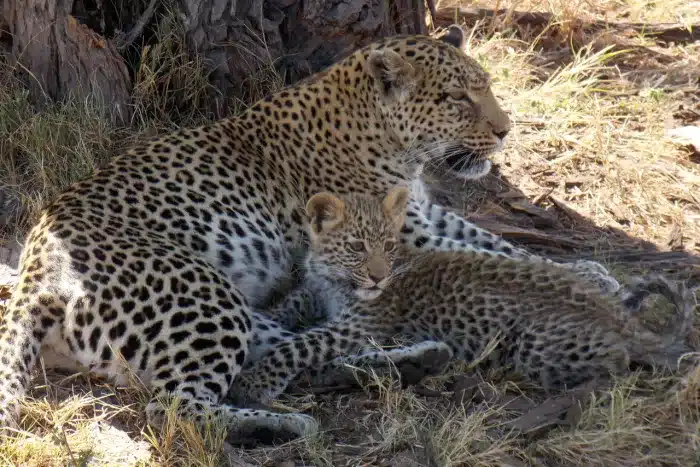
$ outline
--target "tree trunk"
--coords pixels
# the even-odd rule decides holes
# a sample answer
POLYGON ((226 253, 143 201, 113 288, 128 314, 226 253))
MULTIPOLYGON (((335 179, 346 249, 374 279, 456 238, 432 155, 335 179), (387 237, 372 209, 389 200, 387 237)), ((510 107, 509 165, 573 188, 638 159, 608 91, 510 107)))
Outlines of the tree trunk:
POLYGON ((2 14, 11 36, 13 57, 17 70, 25 80, 33 100, 40 102, 48 100, 62 101, 72 96, 81 101, 91 99, 118 122, 128 122, 131 85, 127 68, 115 47, 94 31, 81 24, 71 15, 73 0, 4 0, 2 14))
POLYGON ((3 0, 0 23, 6 23, 12 42, 12 55, 35 100, 63 100, 71 96, 82 100, 89 97, 101 104, 120 122, 129 118, 129 100, 133 83, 120 52, 127 53, 126 46, 134 42, 149 24, 151 37, 154 23, 163 17, 153 12, 156 2, 159 13, 174 8, 180 13, 185 25, 185 38, 189 50, 203 58, 209 69, 211 83, 216 90, 207 100, 211 114, 216 117, 228 116, 231 99, 248 101, 258 98, 260 89, 253 96, 248 88, 262 70, 274 71, 287 85, 322 69, 358 48, 378 38, 399 33, 425 33, 425 0, 157 0, 114 0, 110 2, 79 0, 3 0), (116 28, 132 29, 119 38, 116 28))
POLYGON ((262 69, 273 66, 285 79, 287 83, 294 82, 326 67, 357 48, 381 37, 398 33, 423 33, 425 29, 425 10, 423 0, 180 0, 180 5, 186 17, 188 42, 192 48, 207 59, 212 68, 212 84, 223 94, 217 99, 215 113, 220 116, 227 115, 227 99, 245 92, 241 87, 244 80, 262 69))

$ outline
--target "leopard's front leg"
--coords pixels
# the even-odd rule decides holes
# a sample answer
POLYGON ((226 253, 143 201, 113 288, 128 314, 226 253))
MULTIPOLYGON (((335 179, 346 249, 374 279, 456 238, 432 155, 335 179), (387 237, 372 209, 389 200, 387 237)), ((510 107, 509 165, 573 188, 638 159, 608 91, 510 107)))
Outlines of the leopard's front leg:
POLYGON ((495 235, 477 226, 444 207, 434 204, 413 202, 409 205, 405 225, 402 232, 402 243, 414 249, 425 251, 449 251, 472 250, 485 254, 496 255, 520 259, 541 260, 569 269, 576 274, 586 280, 595 284, 605 293, 611 294, 616 292, 621 286, 608 272, 603 266, 596 262, 585 260, 579 260, 572 263, 556 263, 552 260, 535 255, 522 248, 517 247, 495 235))
POLYGON ((406 220, 402 233, 402 243, 414 249, 426 251, 461 251, 468 250, 514 258, 525 258, 533 256, 527 250, 516 247, 498 236, 493 234, 458 216, 437 205, 422 206, 416 202, 411 202, 407 211, 406 220))

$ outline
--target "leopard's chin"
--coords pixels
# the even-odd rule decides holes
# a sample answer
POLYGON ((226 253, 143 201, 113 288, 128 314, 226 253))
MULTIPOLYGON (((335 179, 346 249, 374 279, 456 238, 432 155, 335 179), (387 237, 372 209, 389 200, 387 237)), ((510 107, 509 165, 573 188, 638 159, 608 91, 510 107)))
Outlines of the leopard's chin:
POLYGON ((492 163, 489 158, 493 151, 488 151, 476 150, 464 147, 459 147, 448 150, 445 160, 446 166, 449 167, 451 172, 464 179, 471 180, 480 178, 488 174, 492 167, 492 163))

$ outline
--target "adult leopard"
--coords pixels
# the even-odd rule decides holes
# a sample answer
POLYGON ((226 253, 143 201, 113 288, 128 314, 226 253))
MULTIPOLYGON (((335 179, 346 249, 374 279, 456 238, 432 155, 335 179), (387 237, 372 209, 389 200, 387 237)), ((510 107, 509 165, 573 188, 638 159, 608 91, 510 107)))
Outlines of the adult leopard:
POLYGON ((239 409, 220 402, 249 354, 255 307, 264 307, 271 289, 289 272, 294 247, 305 244, 304 201, 317 191, 382 193, 396 184, 415 188, 402 241, 418 249, 485 249, 500 255, 523 256, 527 253, 445 211, 430 206, 422 197, 418 179, 425 161, 441 156, 465 178, 477 178, 489 170, 488 156, 501 148, 511 123, 491 92, 488 74, 463 51, 465 32, 454 26, 441 40, 424 36, 396 36, 370 44, 308 81, 272 94, 238 116, 194 129, 181 129, 130 149, 88 178, 71 186, 46 208, 26 240, 19 280, 0 326, 0 426, 14 424, 33 369, 40 353, 48 365, 72 361, 98 374, 124 380, 126 367, 152 388, 154 400, 146 409, 150 420, 159 421, 163 409, 154 399, 166 395, 179 395, 183 414, 199 420, 205 408, 225 418, 234 432, 263 427, 302 435, 316 430, 314 419, 300 414, 274 414, 266 411, 239 409))

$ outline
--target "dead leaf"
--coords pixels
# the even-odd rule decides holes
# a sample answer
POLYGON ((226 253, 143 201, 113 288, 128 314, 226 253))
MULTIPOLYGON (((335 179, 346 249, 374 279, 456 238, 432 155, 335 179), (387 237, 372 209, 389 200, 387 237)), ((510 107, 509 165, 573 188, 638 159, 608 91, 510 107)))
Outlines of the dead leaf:
POLYGON ((452 384, 450 388, 453 392, 452 398, 452 402, 457 405, 461 405, 465 403, 469 403, 475 395, 482 380, 477 376, 470 376, 464 375, 460 377, 452 384))
POLYGON ((517 432, 534 436, 557 426, 572 426, 576 424, 581 415, 581 410, 580 405, 595 389, 599 383, 593 381, 589 383, 555 398, 551 398, 533 409, 514 420, 507 423, 509 427, 517 432))

